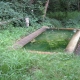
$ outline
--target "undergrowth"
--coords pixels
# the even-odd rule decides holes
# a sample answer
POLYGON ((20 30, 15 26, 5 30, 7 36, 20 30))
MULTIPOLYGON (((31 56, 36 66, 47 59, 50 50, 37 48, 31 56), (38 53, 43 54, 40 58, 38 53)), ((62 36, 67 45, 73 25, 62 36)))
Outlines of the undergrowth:
POLYGON ((69 11, 71 12, 67 11, 67 16, 65 16, 65 12, 57 11, 59 12, 49 12, 47 15, 51 18, 62 19, 66 18, 64 19, 74 19, 78 17, 79 18, 78 16, 80 16, 80 13, 77 11, 69 11))
POLYGON ((60 28, 62 26, 66 28, 80 28, 80 12, 76 11, 70 12, 68 11, 66 16, 65 17, 65 12, 51 12, 46 15, 50 18, 51 18, 51 21, 50 21, 52 25, 56 26, 54 27, 59 27, 60 28), (55 18, 55 19, 54 20, 54 18, 55 18))
POLYGON ((35 31, 35 28, 34 27, 30 27, 26 29, 27 28, 15 27, 17 28, 12 27, 8 27, 8 29, 2 30, 0 30, 0 80, 79 80, 80 78, 79 73, 80 75, 80 70, 79 72, 80 66, 80 57, 78 56, 72 55, 65 53, 58 52, 58 53, 50 55, 44 54, 46 55, 42 54, 44 55, 38 54, 33 54, 27 51, 27 49, 23 48, 22 49, 12 50, 11 47, 15 42, 17 40, 24 36, 29 34, 30 33, 32 32, 30 31, 35 31))

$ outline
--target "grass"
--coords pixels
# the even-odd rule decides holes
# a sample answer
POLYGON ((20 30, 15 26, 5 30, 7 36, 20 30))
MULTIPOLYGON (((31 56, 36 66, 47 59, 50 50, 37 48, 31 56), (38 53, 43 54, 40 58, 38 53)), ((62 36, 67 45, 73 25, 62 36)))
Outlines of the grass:
POLYGON ((20 49, 16 50, 13 50, 9 47, 11 47, 13 43, 14 44, 17 39, 21 39, 19 38, 29 34, 30 32, 35 30, 34 27, 30 27, 26 29, 27 28, 21 28, 17 27, 17 28, 12 27, 10 28, 9 28, 5 30, 0 30, 0 80, 79 80, 80 78, 79 73, 80 75, 80 70, 79 72, 80 66, 80 57, 78 56, 68 54, 59 52, 56 54, 47 55, 46 53, 46 55, 42 54, 44 55, 38 54, 33 54, 27 51, 27 49, 25 48, 20 49))
POLYGON ((51 23, 53 27, 54 24, 54 26, 59 28, 63 26, 63 27, 70 28, 80 28, 80 12, 76 11, 68 11, 67 14, 67 16, 65 12, 61 12, 59 11, 57 12, 50 12, 46 15, 49 17, 50 17, 50 23, 51 23), (54 20, 54 18, 55 18, 55 19, 54 20))
POLYGON ((72 19, 79 18, 80 14, 80 12, 76 11, 73 11, 67 12, 67 16, 66 17, 65 12, 61 12, 57 11, 59 12, 53 12, 55 13, 51 12, 47 15, 51 18, 62 19, 66 19, 64 18, 68 19, 72 19))

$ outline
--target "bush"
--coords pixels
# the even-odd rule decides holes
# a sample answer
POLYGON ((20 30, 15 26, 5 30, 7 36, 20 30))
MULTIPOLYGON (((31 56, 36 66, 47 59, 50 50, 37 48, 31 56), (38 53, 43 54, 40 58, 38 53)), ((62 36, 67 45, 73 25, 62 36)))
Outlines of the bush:
POLYGON ((11 3, 6 2, 6 3, 1 1, 0 4, 0 19, 2 20, 15 18, 19 17, 21 15, 19 13, 14 11, 15 10, 11 8, 10 5, 11 3))

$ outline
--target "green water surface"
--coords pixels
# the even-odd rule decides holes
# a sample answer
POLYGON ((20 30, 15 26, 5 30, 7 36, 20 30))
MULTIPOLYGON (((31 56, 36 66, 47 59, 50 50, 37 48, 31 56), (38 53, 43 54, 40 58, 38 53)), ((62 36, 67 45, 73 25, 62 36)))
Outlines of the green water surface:
POLYGON ((50 30, 46 31, 40 35, 38 37, 34 39, 24 47, 29 50, 43 51, 54 51, 58 52, 59 51, 60 52, 61 50, 61 52, 65 50, 66 47, 74 33, 72 32, 74 31, 66 31, 60 30, 62 31, 58 30, 50 30))

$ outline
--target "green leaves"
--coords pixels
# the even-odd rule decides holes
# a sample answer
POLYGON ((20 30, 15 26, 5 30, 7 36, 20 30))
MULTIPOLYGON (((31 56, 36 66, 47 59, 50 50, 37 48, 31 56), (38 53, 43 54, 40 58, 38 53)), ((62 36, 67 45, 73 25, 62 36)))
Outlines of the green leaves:
POLYGON ((7 19, 14 18, 18 16, 19 18, 19 14, 18 13, 13 10, 15 9, 12 9, 9 2, 4 3, 6 2, 0 2, 0 18, 3 20, 7 19))

